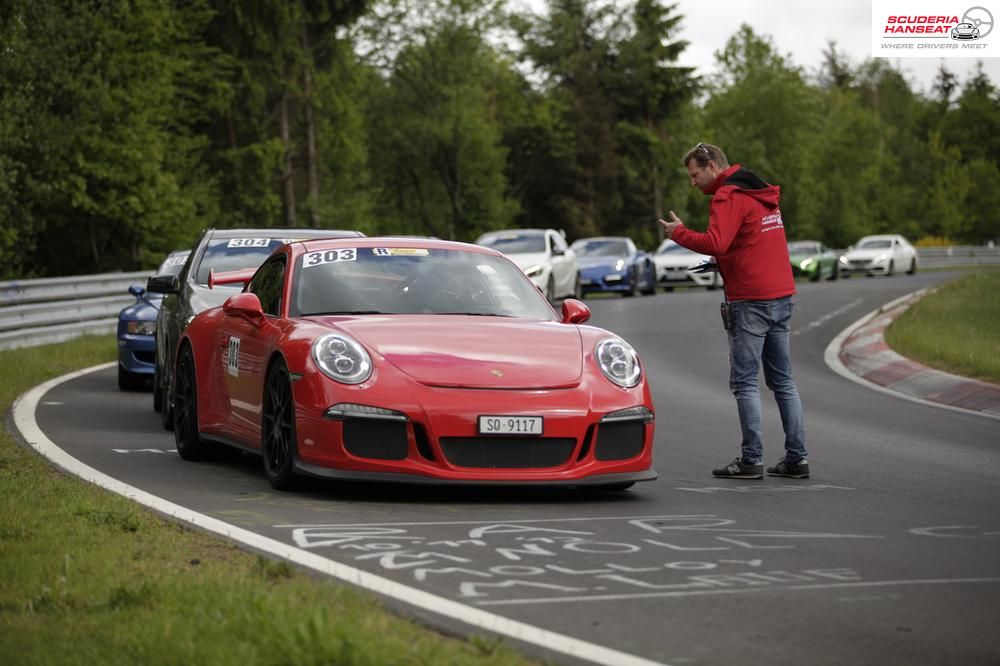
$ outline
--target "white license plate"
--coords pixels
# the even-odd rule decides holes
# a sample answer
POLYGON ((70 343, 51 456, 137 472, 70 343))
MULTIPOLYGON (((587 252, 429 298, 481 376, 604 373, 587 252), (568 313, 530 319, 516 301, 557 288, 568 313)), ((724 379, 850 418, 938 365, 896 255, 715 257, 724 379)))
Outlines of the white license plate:
POLYGON ((539 416, 482 415, 478 419, 478 434, 483 435, 541 435, 543 431, 543 417, 539 416))

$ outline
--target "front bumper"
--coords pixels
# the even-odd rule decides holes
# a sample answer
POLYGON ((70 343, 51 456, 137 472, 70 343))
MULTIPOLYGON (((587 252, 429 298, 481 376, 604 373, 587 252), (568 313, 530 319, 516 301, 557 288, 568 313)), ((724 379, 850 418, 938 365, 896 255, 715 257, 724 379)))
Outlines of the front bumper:
POLYGON ((359 390, 346 397, 343 386, 331 387, 329 380, 310 373, 294 383, 298 450, 297 467, 304 474, 328 478, 433 483, 464 483, 494 485, 597 485, 650 480, 657 478, 651 462, 655 423, 642 421, 600 422, 609 413, 643 404, 652 412, 647 389, 623 390, 597 384, 603 379, 585 377, 579 388, 552 390, 476 390, 429 387, 401 378, 381 377, 378 395, 359 390), (544 416, 542 436, 481 436, 476 433, 479 415, 544 416), (325 403, 358 403, 392 410, 406 420, 350 417, 335 420, 325 416, 326 408, 315 401, 322 396, 325 403))
POLYGON ((145 336, 124 334, 118 337, 118 362, 122 368, 132 374, 153 376, 155 368, 155 338, 151 336, 145 336))

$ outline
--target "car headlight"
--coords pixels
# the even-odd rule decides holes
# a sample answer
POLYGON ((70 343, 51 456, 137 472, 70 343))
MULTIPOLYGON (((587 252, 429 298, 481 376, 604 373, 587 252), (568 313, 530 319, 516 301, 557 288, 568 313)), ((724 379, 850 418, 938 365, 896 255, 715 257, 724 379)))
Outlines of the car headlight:
POLYGON ((533 265, 524 269, 525 275, 530 278, 535 277, 541 274, 544 270, 543 266, 539 265, 533 265))
POLYGON ((366 350, 354 339, 342 334, 330 333, 317 338, 313 343, 311 352, 313 360, 325 375, 338 382, 348 384, 358 384, 364 382, 372 375, 372 361, 366 350))
POLYGON ((806 270, 815 262, 814 258, 810 257, 805 259, 800 262, 800 267, 802 270, 806 270))
POLYGON ((128 321, 126 327, 127 333, 131 335, 154 336, 156 329, 155 321, 128 321))
POLYGON ((849 262, 848 257, 841 255, 838 260, 840 264, 847 265, 849 262))
POLYGON ((624 388, 632 388, 638 383, 641 376, 641 369, 637 354, 631 346, 619 338, 607 338, 602 340, 596 345, 595 354, 598 365, 604 375, 612 382, 624 388))
POLYGON ((621 272, 625 267, 625 261, 622 259, 620 259, 616 261, 615 267, 614 271, 621 272))
POLYGON ((873 259, 871 263, 874 264, 884 263, 887 259, 889 257, 885 254, 880 254, 873 259))

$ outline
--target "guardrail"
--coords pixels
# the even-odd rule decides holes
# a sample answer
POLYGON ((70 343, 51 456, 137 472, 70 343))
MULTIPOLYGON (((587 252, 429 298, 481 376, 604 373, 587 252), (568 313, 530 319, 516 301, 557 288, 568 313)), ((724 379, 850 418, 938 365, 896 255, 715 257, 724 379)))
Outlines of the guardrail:
MULTIPOLYGON (((132 272, 0 282, 0 350, 62 342, 85 334, 106 334, 116 331, 118 311, 135 300, 126 290, 133 284, 144 285, 150 274, 146 272, 132 272)), ((1000 265, 1000 247, 975 246, 918 248, 919 266, 925 268, 1000 265)))
POLYGON ((978 246, 950 246, 948 247, 930 247, 918 248, 919 265, 924 268, 993 265, 1000 264, 1000 247, 978 246))
POLYGON ((150 272, 131 272, 0 282, 0 350, 62 342, 85 334, 106 334, 116 331, 118 311, 136 300, 127 291, 129 286, 135 284, 144 286, 150 272))

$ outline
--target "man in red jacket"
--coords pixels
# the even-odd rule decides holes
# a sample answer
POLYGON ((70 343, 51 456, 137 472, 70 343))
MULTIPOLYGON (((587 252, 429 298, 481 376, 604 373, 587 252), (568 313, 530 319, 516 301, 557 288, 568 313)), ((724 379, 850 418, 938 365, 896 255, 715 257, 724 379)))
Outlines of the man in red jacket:
POLYGON ((767 183, 738 164, 731 166, 722 150, 712 144, 700 143, 683 157, 692 185, 711 197, 709 227, 704 234, 686 228, 674 212, 670 211, 670 221, 660 220, 667 237, 696 252, 714 257, 724 281, 726 302, 723 307, 730 349, 730 387, 737 401, 742 434, 741 455, 726 466, 712 471, 717 478, 763 479, 763 447, 761 437, 761 402, 757 375, 762 365, 767 386, 772 390, 779 408, 785 436, 783 459, 767 470, 769 475, 796 478, 809 478, 803 415, 799 394, 792 378, 789 348, 789 323, 793 307, 792 298, 795 288, 779 204, 780 188, 767 183))

